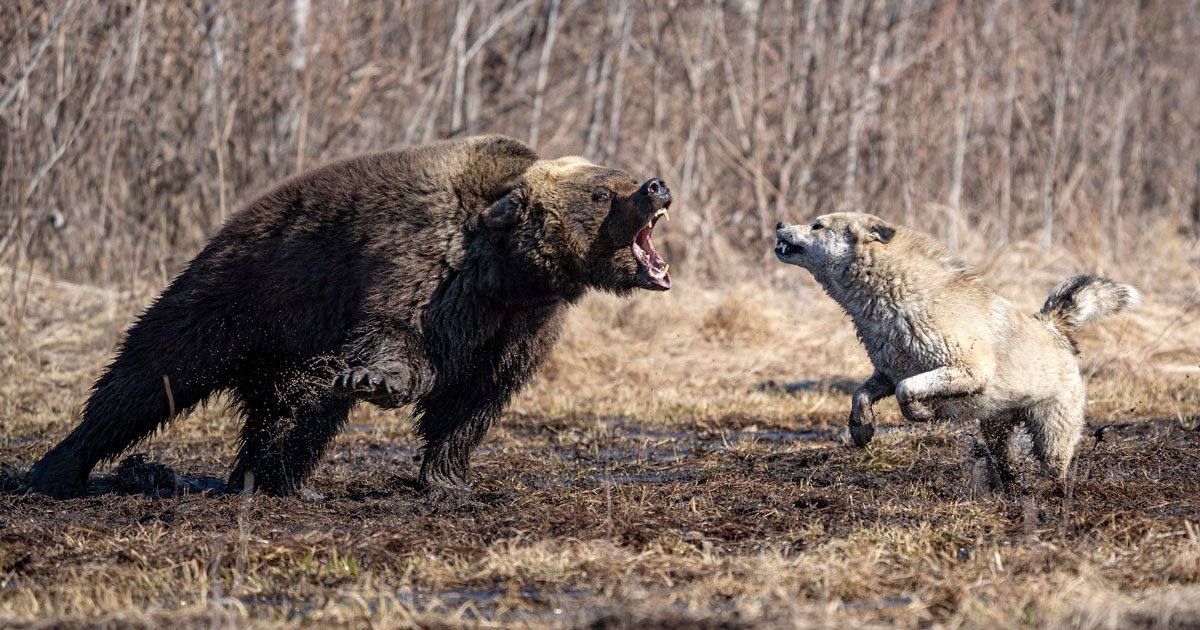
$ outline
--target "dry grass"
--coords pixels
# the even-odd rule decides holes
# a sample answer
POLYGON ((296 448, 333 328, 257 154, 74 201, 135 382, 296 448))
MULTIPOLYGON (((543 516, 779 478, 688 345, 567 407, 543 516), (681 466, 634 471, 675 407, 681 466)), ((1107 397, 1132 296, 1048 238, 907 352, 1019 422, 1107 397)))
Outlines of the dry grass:
MULTIPOLYGON (((1142 309, 1085 331, 1082 356, 1091 381, 1090 430, 1066 488, 1029 474, 1011 497, 984 491, 974 483, 973 426, 905 426, 888 402, 883 431, 868 451, 851 448, 841 434, 852 386, 870 371, 847 320, 798 270, 778 266, 771 281, 748 279, 735 287, 707 288, 683 278, 670 293, 622 300, 596 295, 577 308, 550 367, 519 399, 474 459, 478 504, 447 510, 428 504, 411 489, 417 448, 401 414, 360 407, 311 485, 322 496, 287 500, 204 495, 159 498, 116 492, 60 504, 37 497, 0 496, 0 620, 18 625, 65 621, 124 626, 198 626, 304 624, 592 626, 899 625, 1171 626, 1200 623, 1200 467, 1200 394, 1200 319, 1194 309, 1195 271, 1176 268, 1180 256, 1196 256, 1193 244, 1150 233, 1144 238, 1180 249, 1157 269, 1153 258, 1122 270, 1150 298, 1142 309)), ((21 276, 13 280, 29 296, 19 318, 3 322, 21 338, 3 356, 1 457, 10 488, 25 465, 69 428, 76 408, 149 286, 133 295, 21 276)), ((238 425, 219 401, 179 421, 142 448, 150 457, 188 475, 223 475, 238 425)), ((1037 257, 1018 244, 1001 253, 981 247, 974 259, 1006 296, 1033 310, 1054 281, 1083 263, 1074 256, 1037 257)))

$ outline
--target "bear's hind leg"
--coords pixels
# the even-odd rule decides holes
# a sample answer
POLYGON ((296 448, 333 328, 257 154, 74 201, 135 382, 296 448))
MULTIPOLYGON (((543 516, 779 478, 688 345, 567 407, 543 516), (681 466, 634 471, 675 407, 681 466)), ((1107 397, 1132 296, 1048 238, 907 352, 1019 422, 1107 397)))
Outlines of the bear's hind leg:
POLYGON ((322 457, 329 443, 345 422, 353 401, 327 393, 317 394, 295 406, 288 405, 274 392, 241 393, 243 410, 246 417, 240 440, 241 444, 234 469, 229 478, 228 488, 241 491, 246 485, 246 473, 251 472, 255 489, 277 496, 291 495, 299 491, 322 457))
POLYGON ((210 394, 214 388, 210 383, 200 384, 195 376, 177 374, 174 379, 163 375, 178 371, 166 366, 157 370, 136 365, 122 354, 97 382, 91 395, 84 407, 80 424, 63 440, 44 455, 30 470, 29 490, 60 499, 79 497, 86 494, 88 476, 98 462, 115 458, 132 445, 147 437, 175 416, 194 406, 210 394))

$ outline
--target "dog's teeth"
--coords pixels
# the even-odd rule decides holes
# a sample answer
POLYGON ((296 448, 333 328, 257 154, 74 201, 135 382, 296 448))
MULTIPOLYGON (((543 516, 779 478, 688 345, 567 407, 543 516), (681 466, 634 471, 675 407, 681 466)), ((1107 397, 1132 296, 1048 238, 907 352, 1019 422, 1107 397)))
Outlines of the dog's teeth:
POLYGON ((664 265, 662 269, 662 274, 665 276, 669 269, 669 264, 664 263, 664 265))

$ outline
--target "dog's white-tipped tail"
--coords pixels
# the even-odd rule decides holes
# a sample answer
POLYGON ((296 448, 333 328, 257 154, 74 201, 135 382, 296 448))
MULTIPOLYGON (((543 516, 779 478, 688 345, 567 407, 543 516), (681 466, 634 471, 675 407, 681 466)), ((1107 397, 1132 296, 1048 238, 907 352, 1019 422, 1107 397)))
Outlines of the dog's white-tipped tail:
POLYGON ((1071 339, 1084 323, 1101 319, 1128 309, 1140 303, 1143 297, 1135 288, 1127 284, 1118 283, 1103 277, 1082 274, 1067 278, 1058 284, 1050 293, 1039 314, 1054 323, 1071 339))

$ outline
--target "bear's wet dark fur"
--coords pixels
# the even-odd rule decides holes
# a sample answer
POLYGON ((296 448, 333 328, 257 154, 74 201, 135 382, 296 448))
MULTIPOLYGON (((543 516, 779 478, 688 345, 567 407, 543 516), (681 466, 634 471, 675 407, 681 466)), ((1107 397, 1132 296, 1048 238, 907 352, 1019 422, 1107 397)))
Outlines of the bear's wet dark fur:
POLYGON ((58 497, 81 496, 93 466, 110 459, 217 391, 230 391, 245 417, 237 460, 229 479, 231 489, 241 488, 250 471, 256 488, 279 495, 298 491, 358 399, 389 407, 413 403, 425 445, 418 484, 439 494, 465 492, 469 456, 511 397, 540 367, 557 339, 564 310, 591 287, 623 294, 638 288, 665 289, 671 285, 660 257, 644 249, 654 223, 671 199, 660 179, 639 185, 626 174, 573 159, 542 161, 528 146, 506 137, 486 136, 352 158, 294 177, 239 211, 129 329, 116 357, 95 385, 77 428, 30 469, 30 489, 58 497))

